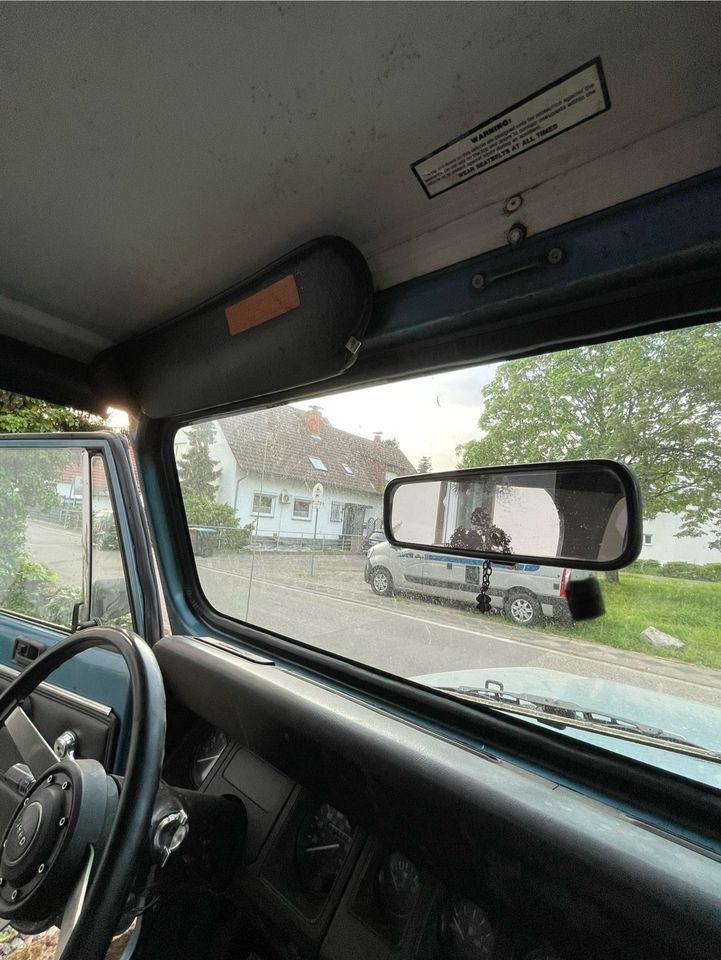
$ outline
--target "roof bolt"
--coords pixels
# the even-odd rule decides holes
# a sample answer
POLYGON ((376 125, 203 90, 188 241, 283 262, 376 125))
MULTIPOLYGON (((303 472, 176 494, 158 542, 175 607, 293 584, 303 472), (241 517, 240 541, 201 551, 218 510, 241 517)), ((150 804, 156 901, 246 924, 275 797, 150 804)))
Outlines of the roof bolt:
POLYGON ((483 289, 485 282, 483 274, 478 273, 480 274, 476 274, 472 277, 471 284, 474 289, 479 290, 483 289))
POLYGON ((564 252, 561 248, 555 247, 548 251, 547 258, 549 264, 555 265, 559 264, 563 261, 565 257, 564 252))
POLYGON ((29 799, 30 798, 26 797, 23 802, 23 806, 26 807, 29 803, 29 799))
POLYGON ((59 821, 59 827, 64 827, 64 826, 66 823, 66 817, 61 817, 59 821))
POLYGON ((0 887, 2 887, 3 886, 5 882, 4 877, 0 876, 0 887))
POLYGON ((70 785, 69 781, 64 781, 62 784, 62 790, 68 790, 70 786, 70 785))
POLYGON ((519 209, 522 204, 523 200, 521 196, 516 195, 511 197, 507 200, 505 204, 504 209, 506 213, 511 213, 515 212, 519 209))
POLYGON ((521 223, 515 223, 509 230, 507 234, 507 241, 512 245, 517 245, 523 241, 527 234, 526 227, 521 223))
POLYGON ((11 900, 14 901, 17 899, 18 895, 18 890, 16 889, 12 892, 11 896, 11 900))
POLYGON ((38 874, 40 874, 44 873, 45 869, 45 865, 46 864, 42 863, 38 866, 38 871, 37 869, 38 874))
POLYGON ((53 775, 49 775, 46 780, 46 784, 49 785, 53 783, 54 782, 54 778, 53 775))

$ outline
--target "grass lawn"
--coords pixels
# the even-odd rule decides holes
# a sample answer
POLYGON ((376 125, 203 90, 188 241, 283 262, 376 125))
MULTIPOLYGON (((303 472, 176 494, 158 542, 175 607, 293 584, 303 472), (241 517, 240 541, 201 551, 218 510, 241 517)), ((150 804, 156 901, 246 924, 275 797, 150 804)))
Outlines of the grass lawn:
POLYGON ((620 648, 645 652, 707 666, 721 668, 721 583, 701 582, 639 575, 621 571, 619 584, 608 583, 599 575, 606 608, 605 615, 595 620, 568 624, 550 620, 543 631, 597 642, 620 648), (685 645, 683 649, 653 647, 640 638, 641 630, 653 626, 682 640, 685 645))

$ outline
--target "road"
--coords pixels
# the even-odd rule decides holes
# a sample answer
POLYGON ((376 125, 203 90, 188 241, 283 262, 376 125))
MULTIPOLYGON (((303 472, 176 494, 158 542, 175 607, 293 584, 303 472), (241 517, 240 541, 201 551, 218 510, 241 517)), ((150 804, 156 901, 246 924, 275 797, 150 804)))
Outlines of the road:
POLYGON ((201 582, 208 599, 216 608, 241 619, 320 648, 404 677, 470 668, 539 667, 583 676, 608 679, 717 706, 721 698, 721 672, 662 658, 515 627, 500 616, 482 617, 468 610, 405 597, 379 598, 362 579, 363 558, 321 558, 314 579, 309 576, 307 556, 293 563, 260 556, 252 566, 248 558, 217 557, 197 560, 201 582), (355 575, 352 582, 346 574, 355 561, 355 575))
MULTIPOLYGON (((255 625, 400 676, 410 676, 470 668, 537 667, 588 677, 608 679, 717 706, 721 699, 721 672, 663 658, 516 627, 498 615, 482 617, 467 609, 406 597, 382 598, 375 596, 362 578, 364 557, 324 555, 315 558, 312 575, 309 554, 245 554, 197 559, 200 581, 209 600, 217 609, 255 625)), ((82 555, 79 532, 30 521, 27 532, 27 545, 34 558, 52 566, 61 584, 79 585, 82 555)), ((123 576, 119 551, 95 551, 94 558, 97 579, 123 576)))

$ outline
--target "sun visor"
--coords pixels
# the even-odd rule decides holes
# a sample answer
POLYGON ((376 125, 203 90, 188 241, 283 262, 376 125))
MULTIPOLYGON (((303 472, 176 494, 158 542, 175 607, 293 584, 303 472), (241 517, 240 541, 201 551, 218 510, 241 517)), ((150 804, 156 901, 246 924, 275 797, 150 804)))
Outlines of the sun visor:
POLYGON ((370 318, 372 303, 372 279, 364 258, 350 242, 336 237, 324 237, 304 245, 246 281, 188 313, 152 331, 108 351, 104 359, 121 370, 133 400, 152 419, 198 413, 246 399, 323 381, 338 375, 354 363, 370 318))

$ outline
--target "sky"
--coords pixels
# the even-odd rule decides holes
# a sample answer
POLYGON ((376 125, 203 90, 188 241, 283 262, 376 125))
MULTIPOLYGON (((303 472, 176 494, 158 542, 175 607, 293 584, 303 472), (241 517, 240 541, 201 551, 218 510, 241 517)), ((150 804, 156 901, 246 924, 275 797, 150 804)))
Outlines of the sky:
MULTIPOLYGON (((493 379, 497 364, 440 374, 303 401, 293 405, 303 410, 317 404, 333 426, 372 439, 374 432, 381 432, 385 439, 396 438, 401 449, 416 467, 423 456, 430 456, 433 470, 455 469, 457 465, 456 445, 479 436, 478 421, 482 408, 481 388, 493 379)), ((107 426, 112 429, 119 429, 128 425, 128 417, 124 410, 108 408, 107 426)))
POLYGON ((377 386, 300 402, 294 405, 305 410, 314 403, 322 408, 322 413, 335 427, 369 438, 379 430, 385 439, 396 438, 402 450, 416 467, 422 456, 430 456, 433 470, 454 469, 457 465, 456 445, 479 436, 478 421, 482 407, 481 388, 492 380, 497 364, 434 375, 387 385, 377 386))

